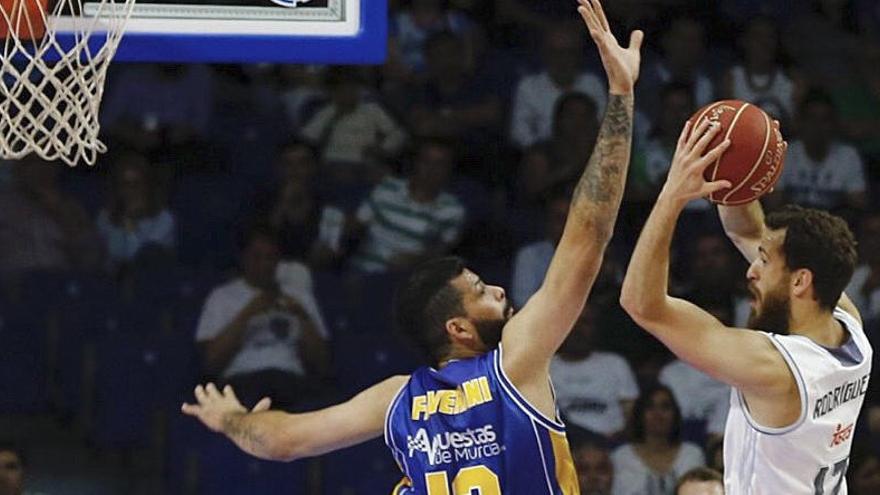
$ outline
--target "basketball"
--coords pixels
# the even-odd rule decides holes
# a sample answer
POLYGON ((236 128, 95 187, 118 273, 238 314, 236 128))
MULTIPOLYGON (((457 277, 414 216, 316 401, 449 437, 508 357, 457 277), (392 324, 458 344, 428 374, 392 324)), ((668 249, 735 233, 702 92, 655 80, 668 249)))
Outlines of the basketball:
POLYGON ((44 36, 46 28, 44 15, 48 15, 48 0, 0 0, 0 33, 0 37, 6 39, 13 33, 18 40, 26 40, 39 39, 44 36))
POLYGON ((705 170, 704 176, 707 181, 729 180, 733 187, 714 192, 708 199, 714 203, 725 205, 739 205, 751 202, 771 190, 781 175, 786 150, 784 140, 778 126, 765 112, 755 105, 737 100, 724 100, 712 103, 698 110, 689 120, 692 130, 704 119, 720 124, 721 130, 712 141, 707 149, 712 149, 726 139, 730 139, 730 146, 722 157, 705 170))

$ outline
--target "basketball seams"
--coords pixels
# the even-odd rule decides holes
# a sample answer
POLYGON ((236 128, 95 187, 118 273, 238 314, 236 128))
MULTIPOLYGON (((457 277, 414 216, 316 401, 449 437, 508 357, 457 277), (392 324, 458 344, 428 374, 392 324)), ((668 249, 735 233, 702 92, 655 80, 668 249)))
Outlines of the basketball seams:
MULTIPOLYGON (((726 204, 727 200, 734 194, 747 184, 749 180, 759 168, 763 162, 768 149, 771 135, 771 124, 766 113, 762 111, 760 112, 765 122, 765 127, 766 129, 764 142, 762 150, 749 172, 740 182, 740 183, 729 192, 721 199, 722 204, 726 204)), ((731 130, 733 129, 733 125, 731 125, 731 130)))
MULTIPOLYGON (((691 134, 694 130, 694 129, 708 113, 718 106, 724 104, 722 100, 721 102, 717 102, 706 106, 701 113, 697 115, 694 119, 692 123, 692 127, 690 130, 691 134)), ((715 165, 715 170, 717 170, 717 161, 715 165)), ((714 176, 714 170, 713 173, 714 176)))
MULTIPOLYGON (((722 141, 729 139, 738 121, 747 108, 752 105, 744 102, 739 108, 730 123, 726 131, 724 139, 722 141)), ((716 181, 721 158, 720 156, 716 159, 712 173, 711 180, 716 181)), ((714 199, 715 193, 711 193, 709 199, 714 199)), ((723 104, 727 102, 720 102, 723 104)))

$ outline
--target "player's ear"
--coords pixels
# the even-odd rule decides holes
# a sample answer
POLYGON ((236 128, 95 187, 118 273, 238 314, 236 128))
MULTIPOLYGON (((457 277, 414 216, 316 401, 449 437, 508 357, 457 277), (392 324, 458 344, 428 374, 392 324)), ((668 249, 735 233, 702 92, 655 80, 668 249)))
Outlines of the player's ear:
POLYGON ((460 317, 456 317, 446 320, 446 331, 452 341, 460 341, 472 338, 473 332, 473 325, 466 318, 460 317))
POLYGON ((807 293, 808 290, 812 288, 813 280, 813 275, 811 271, 807 269, 797 269, 792 275, 792 288, 794 296, 802 296, 807 293))

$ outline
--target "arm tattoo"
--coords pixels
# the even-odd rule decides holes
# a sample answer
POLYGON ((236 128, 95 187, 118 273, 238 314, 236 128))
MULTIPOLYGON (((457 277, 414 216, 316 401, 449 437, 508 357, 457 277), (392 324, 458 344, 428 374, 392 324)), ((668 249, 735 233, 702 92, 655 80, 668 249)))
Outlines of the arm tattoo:
POLYGON ((246 422, 247 413, 236 413, 234 414, 228 414, 223 418, 222 430, 226 435, 243 449, 249 452, 261 451, 264 446, 264 440, 257 433, 253 425, 246 422))
POLYGON ((633 121, 633 95, 611 95, 592 155, 576 187, 572 203, 572 211, 582 222, 590 222, 603 232, 611 232, 617 215, 617 211, 622 197, 630 155, 633 121))

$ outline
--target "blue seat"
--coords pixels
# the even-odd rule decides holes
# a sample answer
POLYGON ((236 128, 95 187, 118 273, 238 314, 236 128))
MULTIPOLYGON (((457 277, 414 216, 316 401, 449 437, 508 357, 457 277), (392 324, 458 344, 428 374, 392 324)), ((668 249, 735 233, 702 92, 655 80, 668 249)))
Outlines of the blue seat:
POLYGON ((158 360, 158 352, 154 343, 149 339, 136 335, 124 333, 109 333, 99 338, 96 349, 95 392, 94 410, 96 427, 92 434, 92 439, 97 445, 121 448, 128 448, 146 445, 151 437, 154 408, 155 370, 158 360))
POLYGON ((362 275, 358 285, 359 292, 350 296, 354 303, 352 309, 353 326, 351 331, 365 333, 374 333, 390 332, 393 326, 392 312, 394 293, 400 276, 392 274, 371 274, 369 275, 362 275))
POLYGON ((28 306, 46 312, 59 309, 70 310, 76 310, 86 313, 98 310, 117 299, 118 293, 116 286, 110 279, 99 275, 83 273, 45 270, 47 271, 31 271, 23 277, 21 284, 21 298, 28 306))
POLYGON ((332 352, 334 365, 334 372, 339 389, 344 394, 349 396, 390 376, 397 374, 408 374, 420 364, 418 355, 396 336, 388 334, 343 334, 334 336, 332 352))
MULTIPOLYGON (((175 406, 163 409, 167 414, 169 419, 165 445, 162 479, 167 495, 189 495, 194 494, 198 480, 198 461, 201 443, 210 436, 216 434, 208 430, 198 419, 187 416, 180 412, 179 404, 175 406)), ((190 396, 186 401, 194 402, 190 396)))
POLYGON ((403 476, 395 462, 389 450, 380 438, 357 446, 345 449, 321 457, 322 487, 322 494, 371 495, 389 493, 403 476))
POLYGON ((236 265, 235 243, 235 236, 238 227, 237 220, 241 218, 246 209, 249 195, 249 186, 243 186, 227 176, 203 174, 183 177, 178 180, 171 201, 172 208, 177 216, 179 236, 178 255, 180 260, 189 266, 223 268, 236 265))
POLYGON ((163 335, 153 339, 152 392, 154 406, 163 409, 175 409, 185 400, 192 400, 193 390, 199 379, 199 371, 195 343, 191 338, 184 340, 178 335, 163 335))
POLYGON ((33 314, 24 307, 17 307, 11 304, 0 304, 0 411, 8 413, 30 413, 48 410, 48 386, 49 382, 48 363, 48 352, 45 321, 41 314, 33 314))

